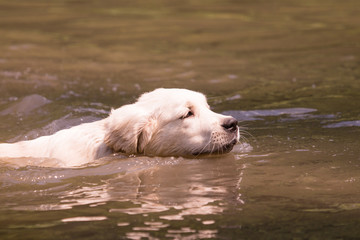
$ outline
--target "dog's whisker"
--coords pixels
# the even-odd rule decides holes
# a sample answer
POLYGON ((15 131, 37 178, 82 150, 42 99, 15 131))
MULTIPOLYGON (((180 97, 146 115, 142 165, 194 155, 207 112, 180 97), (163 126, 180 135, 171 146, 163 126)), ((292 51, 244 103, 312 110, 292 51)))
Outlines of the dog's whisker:
POLYGON ((202 151, 198 151, 200 152, 194 157, 196 158, 204 152, 207 147, 211 144, 211 140, 209 140, 209 142, 200 150, 202 151))
MULTIPOLYGON (((216 145, 214 144, 212 148, 211 153, 213 153, 215 149, 216 145)), ((217 152, 219 152, 218 149, 217 152)))
POLYGON ((241 126, 240 131, 240 136, 244 137, 244 135, 248 135, 252 138, 255 138, 253 135, 246 130, 244 130, 241 126))

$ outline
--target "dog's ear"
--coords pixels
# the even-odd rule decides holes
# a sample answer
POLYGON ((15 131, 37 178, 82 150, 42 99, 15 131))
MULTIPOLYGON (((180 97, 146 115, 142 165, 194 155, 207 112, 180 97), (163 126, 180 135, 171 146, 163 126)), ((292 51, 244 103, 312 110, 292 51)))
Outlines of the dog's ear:
POLYGON ((158 126, 158 122, 153 116, 152 118, 148 118, 148 120, 146 124, 144 125, 138 138, 137 151, 139 153, 146 153, 146 147, 152 138, 154 133, 155 133, 156 129, 158 129, 157 124, 158 126))
POLYGON ((105 136, 105 142, 108 147, 112 148, 114 152, 121 152, 125 153, 130 154, 142 153, 146 145, 151 139, 154 122, 149 120, 150 118, 149 114, 147 114, 145 110, 136 106, 136 104, 131 104, 112 111, 105 124, 105 127, 107 132, 105 136))

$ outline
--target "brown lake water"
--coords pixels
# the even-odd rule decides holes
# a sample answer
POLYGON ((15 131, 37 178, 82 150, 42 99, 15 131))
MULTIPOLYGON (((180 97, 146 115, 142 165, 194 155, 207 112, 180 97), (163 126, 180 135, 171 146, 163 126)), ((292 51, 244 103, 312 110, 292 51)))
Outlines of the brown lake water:
POLYGON ((182 87, 205 93, 214 111, 235 116, 246 131, 245 138, 230 154, 206 159, 150 158, 141 156, 107 158, 96 164, 79 168, 51 168, 0 163, 0 239, 360 239, 360 2, 355 0, 341 1, 323 0, 279 1, 159 1, 82 1, 0 0, 0 142, 11 142, 50 134, 60 129, 105 117, 111 109, 134 101, 141 93, 160 87, 182 87))

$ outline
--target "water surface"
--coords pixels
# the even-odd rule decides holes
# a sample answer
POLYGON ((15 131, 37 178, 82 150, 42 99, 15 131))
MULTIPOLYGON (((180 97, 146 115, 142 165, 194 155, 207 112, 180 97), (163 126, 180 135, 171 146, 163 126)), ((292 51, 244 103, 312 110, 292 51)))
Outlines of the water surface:
POLYGON ((357 1, 198 1, 167 2, 154 0, 145 2, 135 1, 0 1, 0 142, 10 142, 34 138, 82 123, 106 117, 111 108, 132 102, 143 92, 159 87, 182 87, 206 93, 213 110, 236 117, 245 132, 243 142, 227 155, 210 158, 185 159, 181 158, 110 157, 81 168, 40 167, 0 163, 0 239, 7 239, 293 239, 357 239, 360 235, 360 123, 360 74, 359 69, 360 9, 357 1))

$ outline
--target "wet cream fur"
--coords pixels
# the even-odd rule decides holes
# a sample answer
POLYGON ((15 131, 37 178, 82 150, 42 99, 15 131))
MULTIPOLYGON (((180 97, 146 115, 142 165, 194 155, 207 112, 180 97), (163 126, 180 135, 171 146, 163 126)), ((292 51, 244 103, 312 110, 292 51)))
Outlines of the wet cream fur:
POLYGON ((50 136, 45 136, 32 140, 13 143, 6 143, 0 144, 0 158, 8 160, 12 158, 50 158, 59 160, 64 167, 80 166, 102 157, 118 152, 129 154, 141 154, 151 156, 196 156, 200 154, 225 153, 230 151, 239 138, 239 131, 233 132, 226 131, 222 125, 229 117, 211 111, 204 95, 200 93, 184 89, 159 89, 143 94, 134 104, 126 105, 112 111, 107 118, 95 122, 82 124, 71 128, 62 130, 50 136))

